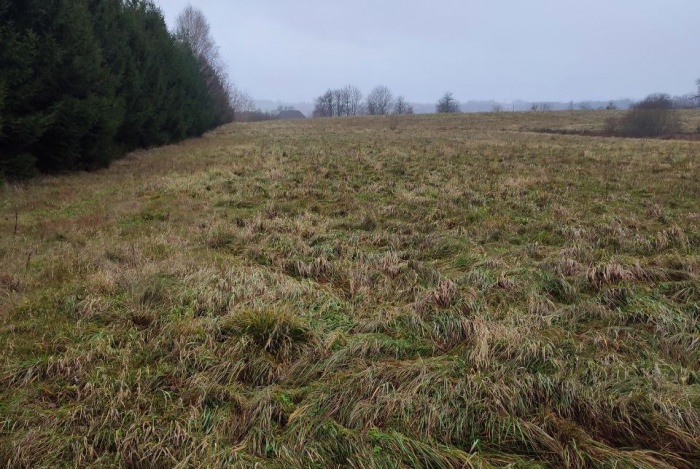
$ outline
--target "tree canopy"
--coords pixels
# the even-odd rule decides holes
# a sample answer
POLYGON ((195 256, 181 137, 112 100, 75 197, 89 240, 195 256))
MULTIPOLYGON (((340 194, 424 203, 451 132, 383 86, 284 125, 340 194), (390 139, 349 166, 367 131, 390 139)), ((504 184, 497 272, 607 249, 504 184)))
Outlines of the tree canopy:
POLYGON ((160 10, 150 0, 0 0, 0 86, 0 176, 25 177, 41 172, 92 169, 105 166, 114 158, 131 149, 168 143, 199 134, 231 118, 222 108, 227 108, 207 84, 207 74, 190 46, 169 32, 160 10))

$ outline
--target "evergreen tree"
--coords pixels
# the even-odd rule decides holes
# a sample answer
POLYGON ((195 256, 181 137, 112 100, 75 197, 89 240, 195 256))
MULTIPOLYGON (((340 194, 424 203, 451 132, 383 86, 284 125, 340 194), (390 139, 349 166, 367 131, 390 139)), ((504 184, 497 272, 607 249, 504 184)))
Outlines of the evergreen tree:
POLYGON ((169 33, 161 11, 150 0, 0 0, 0 166, 0 173, 12 177, 27 177, 39 170, 46 172, 97 168, 108 164, 113 158, 130 149, 163 144, 198 135, 226 120, 223 110, 230 106, 227 100, 225 107, 211 91, 211 71, 203 69, 193 50, 169 33))
POLYGON ((101 48, 94 32, 93 20, 88 10, 86 1, 66 1, 59 3, 59 8, 53 17, 50 34, 56 45, 51 78, 43 91, 50 103, 48 108, 51 118, 50 124, 34 148, 39 169, 45 171, 88 169, 107 165, 114 155, 114 139, 120 120, 120 113, 114 95, 116 77, 112 75, 104 64, 101 48))
POLYGON ((0 48, 0 81, 5 89, 2 112, 3 130, 0 136, 0 172, 13 176, 26 177, 33 175, 36 170, 36 160, 30 151, 33 144, 40 138, 48 124, 49 118, 43 106, 40 92, 44 78, 39 75, 41 36, 33 30, 34 23, 41 20, 40 2, 29 0, 22 2, 0 0, 0 48))

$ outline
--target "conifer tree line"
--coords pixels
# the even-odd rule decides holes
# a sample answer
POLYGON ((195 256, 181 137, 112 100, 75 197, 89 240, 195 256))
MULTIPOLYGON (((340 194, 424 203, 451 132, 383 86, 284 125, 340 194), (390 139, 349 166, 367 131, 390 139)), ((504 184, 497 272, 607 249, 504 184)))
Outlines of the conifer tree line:
POLYGON ((107 166, 111 160, 129 150, 174 142, 192 136, 198 136, 218 125, 233 120, 229 85, 220 65, 197 53, 181 26, 178 34, 170 33, 160 10, 149 0, 0 0, 0 177, 18 178, 29 177, 39 172, 49 173, 70 170, 86 170, 107 166))

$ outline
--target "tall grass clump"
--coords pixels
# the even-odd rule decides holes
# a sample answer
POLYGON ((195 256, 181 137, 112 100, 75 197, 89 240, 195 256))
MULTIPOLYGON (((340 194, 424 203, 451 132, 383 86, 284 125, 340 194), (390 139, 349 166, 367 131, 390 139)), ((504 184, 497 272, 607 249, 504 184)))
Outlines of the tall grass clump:
POLYGON ((288 310, 267 308, 258 310, 252 309, 234 313, 230 318, 225 318, 221 327, 221 333, 225 336, 236 336, 260 351, 269 354, 280 360, 289 360, 298 355, 300 351, 317 343, 317 338, 311 329, 300 318, 288 310))

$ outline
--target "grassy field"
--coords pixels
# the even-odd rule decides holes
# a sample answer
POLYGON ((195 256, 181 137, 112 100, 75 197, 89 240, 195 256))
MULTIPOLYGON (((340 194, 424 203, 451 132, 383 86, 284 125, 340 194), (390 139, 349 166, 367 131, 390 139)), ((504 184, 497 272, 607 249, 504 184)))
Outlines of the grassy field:
MULTIPOLYGON (((700 142, 620 139, 534 133, 529 129, 601 129, 608 112, 564 112, 318 120, 231 125, 197 140, 128 156, 102 172, 42 178, 24 185, 5 184, 0 193, 0 467, 122 467, 585 468, 700 468, 700 142)), ((685 113, 685 128, 697 129, 700 113, 685 113)))

